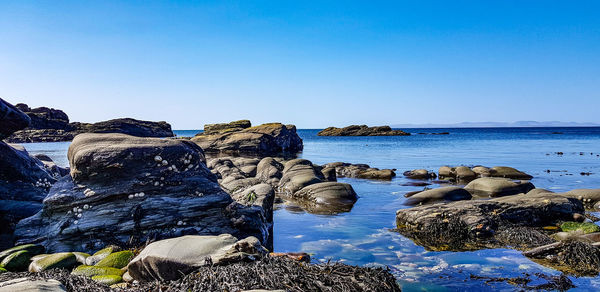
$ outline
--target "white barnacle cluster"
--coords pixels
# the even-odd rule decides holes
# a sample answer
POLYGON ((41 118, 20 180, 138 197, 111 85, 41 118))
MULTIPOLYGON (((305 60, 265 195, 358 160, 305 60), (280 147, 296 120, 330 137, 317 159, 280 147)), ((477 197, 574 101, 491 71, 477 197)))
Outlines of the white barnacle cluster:
POLYGON ((192 162, 193 157, 191 153, 189 153, 185 155, 182 160, 183 160, 184 166, 185 167, 184 171, 188 171, 194 168, 194 166, 197 170, 198 166, 199 165, 194 165, 192 162))
POLYGON ((51 187, 52 184, 49 182, 47 178, 41 179, 41 178, 37 180, 35 184, 36 187, 40 187, 47 188, 51 187))
POLYGON ((203 193, 199 191, 195 191, 195 192, 190 194, 190 196, 196 196, 200 197, 204 196, 204 193, 203 193))
POLYGON ((137 198, 141 198, 145 196, 145 193, 143 192, 138 192, 140 193, 136 193, 128 195, 128 198, 131 199, 137 198))
POLYGON ((186 226, 187 224, 187 222, 180 220, 177 222, 177 226, 186 226))
POLYGON ((84 190, 84 194, 87 198, 88 197, 95 195, 95 192, 92 190, 88 188, 84 190))
POLYGON ((76 206, 67 212, 67 215, 74 215, 72 216, 76 219, 73 222, 74 224, 78 224, 80 219, 84 216, 83 215, 84 210, 88 210, 92 208, 92 206, 87 204, 86 204, 82 206, 76 206))

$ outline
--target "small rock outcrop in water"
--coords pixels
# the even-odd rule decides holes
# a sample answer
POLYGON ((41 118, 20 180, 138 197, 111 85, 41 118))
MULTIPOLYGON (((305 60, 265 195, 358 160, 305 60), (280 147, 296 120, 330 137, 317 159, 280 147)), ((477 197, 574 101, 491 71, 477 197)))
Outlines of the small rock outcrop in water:
MULTIPOLYGON (((55 165, 48 157, 44 157, 44 162, 32 156, 20 145, 10 145, 0 141, 0 216, 3 220, 0 230, 0 248, 12 243, 12 234, 16 223, 20 220, 36 213, 41 209, 42 201, 47 194, 50 187, 60 177, 65 174, 65 170, 55 165)), ((28 126, 29 118, 16 108, 0 99, 0 124, 2 136, 8 136, 12 132, 28 126)))
POLYGON ((303 142, 296 132, 296 127, 292 125, 284 125, 280 123, 271 123, 250 127, 250 122, 245 120, 222 124, 210 124, 205 126, 205 131, 196 135, 191 140, 201 146, 204 151, 208 154, 221 154, 266 156, 283 155, 294 155, 303 149, 303 142))
POLYGON ((434 204, 398 210, 396 214, 396 223, 399 232, 411 238, 418 244, 432 250, 471 250, 483 248, 493 248, 510 245, 516 247, 532 247, 552 242, 548 236, 536 230, 531 230, 526 228, 547 226, 560 221, 571 221, 575 213, 583 214, 584 208, 579 200, 546 193, 540 194, 521 194, 486 200, 473 200, 434 204))
POLYGON ((390 180, 396 176, 395 170, 391 169, 380 169, 371 167, 366 164, 355 164, 339 162, 324 164, 322 171, 325 175, 329 169, 333 169, 335 173, 334 174, 338 177, 358 178, 365 179, 390 180))
POLYGON ((529 180, 533 178, 533 176, 511 167, 501 166, 497 166, 490 168, 483 166, 476 166, 471 168, 466 166, 459 166, 455 167, 445 166, 441 166, 438 173, 441 179, 451 178, 460 181, 467 181, 467 182, 476 178, 493 177, 507 178, 512 179, 525 180, 529 180))
POLYGON ((411 134, 400 130, 394 130, 387 126, 381 126, 369 127, 365 125, 353 125, 342 128, 329 127, 317 133, 318 136, 408 136, 411 134))
POLYGON ((63 178, 54 185, 45 199, 42 211, 19 222, 15 234, 20 243, 35 242, 43 244, 50 252, 74 250, 90 251, 109 244, 127 245, 148 240, 198 234, 213 235, 227 233, 240 238, 255 236, 268 246, 272 223, 266 218, 273 218, 270 212, 257 205, 247 206, 237 202, 219 187, 216 177, 206 168, 204 154, 201 148, 194 143, 184 140, 134 137, 122 134, 88 134, 79 134, 69 147, 68 156, 71 168, 70 175, 63 178))
POLYGON ((27 115, 32 122, 27 128, 17 131, 6 139, 7 142, 16 143, 43 142, 48 142, 71 141, 77 134, 84 133, 120 133, 142 137, 170 137, 174 136, 170 125, 165 122, 156 122, 144 121, 128 118, 116 119, 95 123, 91 123, 69 122, 68 115, 61 110, 45 107, 31 108, 25 104, 17 104, 15 107, 19 109, 27 115))

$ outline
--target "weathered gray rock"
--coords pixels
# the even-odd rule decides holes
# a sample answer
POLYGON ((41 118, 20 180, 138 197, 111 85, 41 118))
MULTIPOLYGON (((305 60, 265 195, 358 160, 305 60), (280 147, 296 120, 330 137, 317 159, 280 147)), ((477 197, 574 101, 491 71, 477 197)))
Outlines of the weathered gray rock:
POLYGON ((408 136, 411 134, 400 130, 393 130, 388 126, 381 126, 369 127, 365 125, 352 125, 343 128, 329 127, 321 131, 316 135, 321 136, 408 136))
POLYGON ((313 166, 311 162, 305 159, 294 159, 285 163, 282 177, 279 183, 280 191, 287 194, 288 196, 292 195, 297 191, 309 185, 325 181, 323 175, 317 167, 313 166))
POLYGON ((19 278, 4 282, 0 282, 0 292, 62 292, 66 292, 66 289, 59 281, 51 279, 47 280, 33 280, 26 278, 19 278))
POLYGON ((291 125, 284 125, 280 123, 270 123, 253 127, 245 128, 241 128, 235 127, 222 130, 212 130, 201 133, 190 139, 202 147, 206 153, 216 154, 220 153, 233 154, 239 154, 263 156, 280 155, 294 155, 303 149, 302 139, 297 135, 295 126, 291 125))
POLYGON ((268 222, 272 222, 273 209, 273 205, 275 194, 273 187, 270 184, 260 183, 233 194, 232 196, 234 200, 241 204, 248 206, 259 206, 263 211, 266 218, 268 222))
POLYGON ((351 185, 345 183, 333 182, 321 182, 319 183, 311 184, 294 193, 291 198, 299 202, 304 209, 313 213, 332 213, 347 212, 351 210, 358 197, 351 185))
POLYGON ((14 106, 0 98, 0 141, 5 139, 13 133, 17 131, 25 128, 29 126, 31 122, 30 118, 24 113, 14 106))
POLYGON ((76 250, 89 252, 112 243, 123 246, 144 242, 149 239, 159 239, 191 234, 216 234, 227 233, 242 237, 255 236, 264 242, 268 242, 272 223, 267 221, 264 211, 256 206, 248 207, 236 202, 219 187, 216 177, 206 168, 203 150, 195 144, 186 140, 142 138, 119 134, 81 134, 76 137, 69 148, 68 156, 71 169, 69 174, 54 185, 45 199, 43 210, 35 215, 20 222, 15 233, 20 242, 41 242, 50 252, 76 250))
POLYGON ((282 176, 282 172, 284 167, 282 164, 271 157, 265 157, 258 163, 257 168, 256 178, 260 179, 263 182, 271 184, 278 184, 282 176))
POLYGON ((490 169, 490 173, 492 177, 501 177, 513 179, 525 180, 529 180, 533 178, 532 176, 516 169, 511 167, 501 166, 495 166, 490 169))
POLYGON ((470 250, 482 248, 494 248, 508 245, 515 246, 536 246, 546 244, 549 239, 546 235, 526 229, 521 229, 517 232, 510 232, 516 228, 537 227, 552 225, 558 221, 570 221, 574 213, 580 213, 584 211, 583 206, 578 200, 546 193, 533 195, 515 195, 487 200, 473 200, 433 204, 398 210, 396 214, 396 222, 399 232, 411 238, 418 244, 432 250, 470 250))
POLYGON ((490 168, 483 166, 476 166, 472 168, 464 166, 451 167, 449 166, 441 166, 438 172, 440 178, 453 178, 462 181, 469 181, 479 177, 481 178, 486 177, 499 177, 511 179, 528 180, 532 179, 532 176, 516 169, 511 167, 497 166, 490 168))
POLYGON ((231 132, 238 131, 251 127, 251 122, 248 120, 241 120, 237 121, 234 121, 229 123, 211 124, 206 124, 204 127, 204 134, 216 134, 226 132, 231 132))
POLYGON ((600 201, 600 189, 576 189, 565 193, 561 193, 559 194, 566 197, 575 198, 583 202, 586 204, 593 204, 600 201))
POLYGON ((511 195, 522 193, 526 193, 535 188, 535 187, 531 182, 515 181, 509 179, 494 177, 486 177, 474 180, 465 186, 465 189, 472 193, 475 196, 484 196, 495 197, 511 195))
POLYGON ((250 237, 240 240, 228 234, 222 234, 217 236, 185 236, 158 241, 150 244, 128 264, 128 271, 132 278, 139 281, 147 281, 160 280, 164 281, 177 279, 199 267, 206 265, 216 265, 256 259, 268 252, 255 237, 250 237))
POLYGON ((406 205, 415 205, 419 204, 430 203, 440 201, 452 201, 467 200, 471 199, 472 195, 466 190, 462 188, 458 187, 443 187, 435 189, 427 190, 420 192, 409 197, 405 202, 406 205))

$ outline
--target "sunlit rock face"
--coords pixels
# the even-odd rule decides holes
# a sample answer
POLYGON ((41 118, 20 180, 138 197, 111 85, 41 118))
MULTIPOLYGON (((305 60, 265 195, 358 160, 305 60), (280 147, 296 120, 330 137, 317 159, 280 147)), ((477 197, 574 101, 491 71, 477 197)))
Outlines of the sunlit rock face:
POLYGON ((15 233, 19 242, 37 242, 46 246, 49 251, 93 250, 108 244, 131 245, 151 239, 158 239, 197 234, 212 235, 226 233, 242 238, 252 235, 265 244, 268 240, 272 223, 266 218, 272 218, 272 209, 266 210, 259 205, 246 206, 237 202, 218 185, 216 176, 206 167, 203 150, 192 141, 152 138, 142 138, 121 134, 81 134, 74 139, 68 151, 71 174, 56 182, 43 202, 43 209, 35 215, 20 222, 15 233))

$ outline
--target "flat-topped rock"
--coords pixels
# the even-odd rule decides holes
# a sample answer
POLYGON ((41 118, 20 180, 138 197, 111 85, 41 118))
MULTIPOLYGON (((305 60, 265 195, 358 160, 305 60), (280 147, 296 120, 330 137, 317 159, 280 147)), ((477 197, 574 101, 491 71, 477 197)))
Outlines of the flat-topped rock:
POLYGON ((280 123, 270 123, 246 128, 234 126, 230 127, 226 125, 220 126, 210 125, 209 131, 198 134, 190 140, 201 146, 206 153, 219 154, 240 154, 261 156, 284 155, 294 155, 303 149, 302 139, 297 135, 295 126, 291 125, 284 125, 280 123), (214 129, 216 126, 218 130, 214 129))
POLYGON ((240 121, 235 121, 227 123, 211 124, 206 124, 204 127, 204 135, 221 133, 225 132, 229 132, 238 131, 251 127, 251 122, 248 120, 238 120, 240 121))
POLYGON ((381 126, 369 127, 365 125, 353 125, 342 128, 329 127, 317 133, 318 136, 408 136, 411 134, 400 130, 394 130, 387 126, 381 126))
POLYGON ((411 238, 418 244, 432 250, 470 250, 482 248, 493 248, 510 245, 520 247, 531 247, 545 244, 551 242, 548 236, 541 233, 524 229, 514 232, 515 228, 524 228, 550 226, 559 221, 567 221, 572 220, 574 214, 584 212, 583 205, 578 200, 546 193, 530 195, 515 195, 487 200, 473 200, 433 204, 398 210, 396 214, 396 223, 399 232, 411 238))
POLYGON ((76 250, 89 251, 114 243, 123 246, 143 242, 147 240, 167 238, 190 234, 210 235, 227 233, 242 237, 254 236, 267 244, 272 223, 266 219, 268 215, 262 207, 257 205, 247 206, 237 202, 218 185, 217 178, 206 166, 203 150, 194 143, 186 140, 143 138, 120 134, 82 134, 77 136, 69 147, 68 156, 71 169, 70 175, 59 180, 51 189, 44 201, 43 210, 20 222, 15 233, 20 242, 40 242, 51 252, 76 250))
POLYGON ((526 193, 535 188, 533 184, 527 181, 517 181, 509 179, 496 177, 485 177, 483 178, 479 178, 472 181, 465 186, 465 189, 472 193, 475 196, 492 197, 496 197, 509 195, 513 195, 521 193, 526 193))

